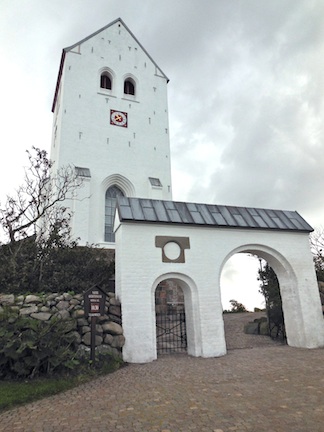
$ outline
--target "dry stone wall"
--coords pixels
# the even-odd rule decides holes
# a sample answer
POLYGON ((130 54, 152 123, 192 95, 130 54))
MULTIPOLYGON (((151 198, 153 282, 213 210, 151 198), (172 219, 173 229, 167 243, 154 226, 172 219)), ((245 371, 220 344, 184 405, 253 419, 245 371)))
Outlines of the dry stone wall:
MULTIPOLYGON (((80 350, 89 350, 91 341, 91 318, 85 318, 83 295, 66 293, 61 294, 55 293, 50 294, 34 295, 31 294, 15 296, 12 294, 0 294, 0 314, 4 309, 8 308, 21 316, 28 316, 35 320, 48 321, 56 317, 66 321, 74 333, 80 346, 80 350), (71 320, 73 324, 71 327, 71 320)), ((99 351, 103 351, 111 354, 120 357, 125 340, 123 333, 121 317, 121 306, 119 301, 115 297, 114 293, 108 293, 106 297, 105 315, 97 318, 95 344, 99 351)))

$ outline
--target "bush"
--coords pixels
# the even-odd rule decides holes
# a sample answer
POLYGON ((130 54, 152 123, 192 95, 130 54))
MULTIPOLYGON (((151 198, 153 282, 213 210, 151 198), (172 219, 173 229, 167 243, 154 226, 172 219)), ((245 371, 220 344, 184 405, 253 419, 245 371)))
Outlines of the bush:
POLYGON ((0 262, 0 292, 6 294, 20 294, 28 292, 36 293, 41 292, 59 292, 73 291, 77 293, 81 293, 95 285, 107 290, 110 278, 114 272, 114 260, 109 251, 90 246, 80 247, 75 244, 45 248, 44 245, 38 244, 33 236, 13 244, 1 245, 0 262))
POLYGON ((244 305, 235 300, 230 300, 231 308, 230 310, 224 310, 224 313, 235 313, 248 312, 248 311, 244 305))
POLYGON ((31 378, 45 374, 51 374, 54 372, 62 372, 75 368, 78 364, 76 357, 76 351, 78 346, 76 342, 76 334, 74 333, 75 323, 54 319, 49 322, 39 321, 29 317, 18 316, 11 312, 5 310, 0 315, 0 378, 9 378, 14 377, 27 378, 31 378))

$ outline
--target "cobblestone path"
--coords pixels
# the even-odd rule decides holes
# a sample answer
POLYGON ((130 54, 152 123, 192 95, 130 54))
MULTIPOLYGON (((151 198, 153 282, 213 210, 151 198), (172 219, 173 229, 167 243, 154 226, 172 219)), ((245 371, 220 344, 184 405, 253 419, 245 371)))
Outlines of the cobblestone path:
MULTIPOLYGON (((116 372, 64 393, 2 413, 0 417, 0 431, 11 432, 63 432, 67 431, 76 432, 187 432, 191 431, 202 432, 324 432, 324 349, 310 350, 296 349, 283 345, 258 339, 254 347, 251 338, 247 338, 240 330, 245 342, 235 349, 234 339, 227 334, 227 343, 232 346, 225 357, 204 359, 181 355, 161 356, 157 361, 142 365, 129 365, 116 372)), ((241 326, 232 322, 239 318, 231 317, 225 328, 241 326)), ((251 336, 254 340, 260 336, 251 336)))

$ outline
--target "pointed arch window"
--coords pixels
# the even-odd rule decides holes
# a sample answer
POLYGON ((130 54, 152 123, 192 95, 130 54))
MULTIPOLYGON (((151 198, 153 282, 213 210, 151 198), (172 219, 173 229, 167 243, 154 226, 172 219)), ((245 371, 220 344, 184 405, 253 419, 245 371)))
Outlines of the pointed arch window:
POLYGON ((124 94, 130 95, 134 95, 135 97, 135 83, 131 78, 127 78, 124 82, 124 94))
POLYGON ((105 195, 105 242, 115 242, 115 235, 113 231, 114 220, 114 216, 116 205, 116 198, 119 196, 124 196, 123 191, 117 186, 115 185, 108 188, 105 195))
POLYGON ((109 73, 105 71, 105 72, 102 73, 100 77, 100 87, 104 89, 111 90, 112 90, 112 79, 109 73))

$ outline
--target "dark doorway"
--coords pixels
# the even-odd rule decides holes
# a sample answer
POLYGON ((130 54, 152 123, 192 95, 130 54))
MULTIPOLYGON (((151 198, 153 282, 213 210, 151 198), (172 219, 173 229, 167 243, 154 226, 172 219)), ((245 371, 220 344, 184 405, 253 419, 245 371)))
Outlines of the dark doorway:
POLYGON ((167 280, 160 283, 157 288, 155 293, 156 313, 156 330, 157 354, 183 353, 187 353, 187 345, 186 324, 184 298, 182 290, 175 282, 167 280))

